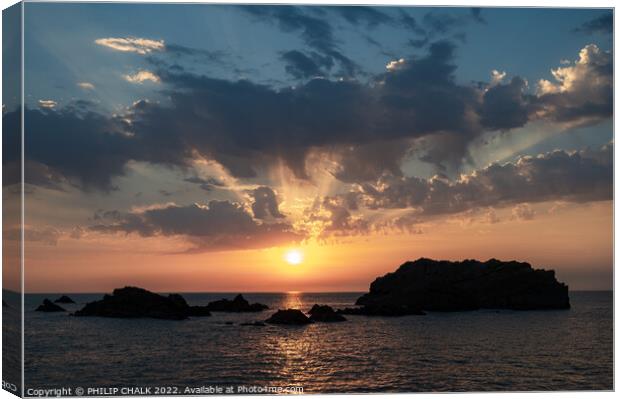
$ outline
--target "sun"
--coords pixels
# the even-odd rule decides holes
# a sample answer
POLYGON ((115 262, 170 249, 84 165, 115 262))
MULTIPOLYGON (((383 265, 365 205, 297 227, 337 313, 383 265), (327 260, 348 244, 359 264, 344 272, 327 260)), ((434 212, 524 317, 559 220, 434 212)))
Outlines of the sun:
POLYGON ((285 253, 284 257, 285 261, 291 265, 298 265, 302 263, 303 259, 303 254, 300 250, 296 249, 290 249, 285 253))

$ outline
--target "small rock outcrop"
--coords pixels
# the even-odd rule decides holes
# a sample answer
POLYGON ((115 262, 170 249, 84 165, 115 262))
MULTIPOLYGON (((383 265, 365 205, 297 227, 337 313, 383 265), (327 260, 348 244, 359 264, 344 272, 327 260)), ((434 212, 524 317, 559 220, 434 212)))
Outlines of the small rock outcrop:
POLYGON ((358 299, 356 304, 364 306, 363 312, 383 307, 406 307, 412 309, 435 311, 450 311, 473 310, 482 308, 523 310, 544 309, 570 309, 567 285, 556 281, 554 270, 533 269, 529 263, 513 261, 506 262, 493 259, 483 262, 475 260, 466 260, 458 262, 444 261, 437 261, 425 258, 421 258, 415 261, 403 264, 394 272, 378 278, 370 285, 370 291, 358 299))
POLYGON ((119 289, 115 289, 111 295, 106 294, 102 300, 89 303, 72 315, 80 317, 91 316, 121 318, 150 318, 174 320, 182 320, 192 316, 210 316, 209 312, 205 307, 195 306, 189 306, 183 297, 177 294, 172 294, 165 296, 154 293, 141 288, 133 287, 127 287, 119 289))
POLYGON ((311 324, 312 322, 304 313, 297 309, 287 309, 285 310, 279 310, 266 320, 266 323, 276 324, 293 325, 302 325, 311 324))
POLYGON ((310 320, 317 322, 339 322, 346 321, 345 317, 338 313, 331 307, 327 305, 321 305, 315 304, 308 313, 310 314, 310 320))
POLYGON ((40 306, 36 308, 36 311, 47 312, 62 312, 66 311, 65 309, 55 304, 48 299, 46 298, 40 306))
POLYGON ((354 315, 375 316, 396 317, 414 315, 425 315, 426 313, 419 308, 411 306, 385 305, 370 305, 353 308, 337 309, 337 313, 341 314, 354 315))
POLYGON ((73 303, 76 303, 69 297, 65 295, 62 295, 62 296, 55 300, 54 303, 75 304, 73 303))
POLYGON ((263 304, 257 303, 250 304, 240 293, 233 300, 223 299, 211 302, 206 306, 210 311, 219 312, 259 312, 268 309, 268 306, 263 304))

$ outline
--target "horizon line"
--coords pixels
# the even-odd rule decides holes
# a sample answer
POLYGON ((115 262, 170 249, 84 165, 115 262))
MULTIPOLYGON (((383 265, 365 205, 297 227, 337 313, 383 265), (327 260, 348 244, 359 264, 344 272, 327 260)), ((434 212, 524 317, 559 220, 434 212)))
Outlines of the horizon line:
MULTIPOLYGON (((147 290, 159 294, 170 294, 174 293, 183 294, 296 294, 294 293, 303 294, 354 294, 365 293, 369 291, 304 291, 299 290, 281 291, 241 291, 237 290, 233 291, 155 291, 147 290)), ((22 292, 26 295, 63 294, 106 294, 111 293, 114 289, 110 291, 73 292, 65 291, 61 291, 53 292, 49 291, 45 292, 41 291, 31 292, 22 292)), ((604 289, 583 289, 571 290, 569 287, 569 292, 614 292, 614 288, 604 289)), ((3 288, 3 292, 5 291, 20 295, 21 292, 3 288)))

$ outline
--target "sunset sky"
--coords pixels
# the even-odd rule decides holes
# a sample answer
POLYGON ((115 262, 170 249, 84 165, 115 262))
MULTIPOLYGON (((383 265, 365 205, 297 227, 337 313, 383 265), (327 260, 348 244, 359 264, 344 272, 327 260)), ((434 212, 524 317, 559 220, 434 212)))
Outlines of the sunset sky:
MULTIPOLYGON (((131 284, 157 291, 365 291, 373 279, 421 256, 442 259, 514 259, 552 270, 573 289, 608 289, 612 288, 613 105, 612 10, 247 6, 25 3, 26 292, 100 292, 131 284)), ((3 99, 4 126, 16 126, 20 116, 17 99, 3 99)), ((17 237, 17 225, 4 231, 5 240, 17 237)))

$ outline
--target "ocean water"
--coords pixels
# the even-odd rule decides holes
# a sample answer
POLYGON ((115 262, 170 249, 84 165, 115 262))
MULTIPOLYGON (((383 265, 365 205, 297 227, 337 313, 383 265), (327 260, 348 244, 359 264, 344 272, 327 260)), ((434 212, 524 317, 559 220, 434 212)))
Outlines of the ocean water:
MULTIPOLYGON (((360 293, 328 293, 243 294, 248 300, 266 303, 272 309, 259 313, 238 314, 216 313, 211 317, 177 321, 141 319, 75 318, 62 313, 33 312, 45 297, 54 299, 61 294, 25 295, 25 388, 159 386, 193 387, 210 386, 239 386, 302 387, 305 393, 471 391, 580 390, 613 390, 613 292, 570 292, 572 309, 559 311, 528 311, 486 310, 394 318, 349 316, 347 322, 330 324, 318 323, 306 326, 278 326, 256 327, 238 325, 243 322, 266 319, 276 308, 297 308, 307 311, 314 303, 328 304, 336 308, 352 305, 360 293)), ((183 294, 190 304, 201 305, 223 297, 233 298, 234 294, 183 294)), ((87 302, 101 298, 102 294, 70 295, 78 304, 65 307, 72 312, 87 302)))

